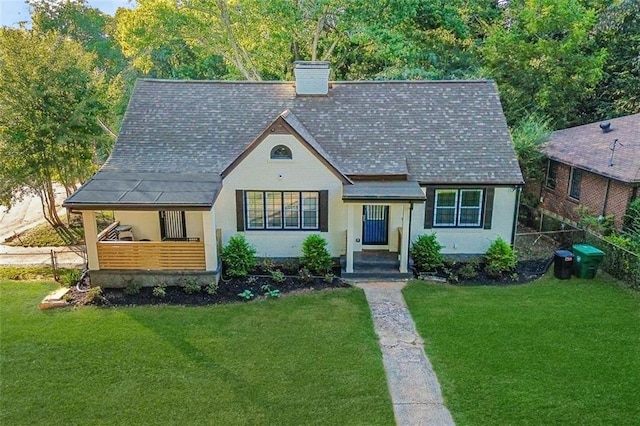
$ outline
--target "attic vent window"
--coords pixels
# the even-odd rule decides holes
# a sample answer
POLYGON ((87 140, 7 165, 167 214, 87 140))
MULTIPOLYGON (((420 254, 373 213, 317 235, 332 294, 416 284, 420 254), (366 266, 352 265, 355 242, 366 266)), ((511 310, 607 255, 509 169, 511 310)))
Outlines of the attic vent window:
POLYGON ((286 146, 284 145, 277 145, 271 150, 270 157, 272 159, 292 159, 292 153, 290 149, 286 146))

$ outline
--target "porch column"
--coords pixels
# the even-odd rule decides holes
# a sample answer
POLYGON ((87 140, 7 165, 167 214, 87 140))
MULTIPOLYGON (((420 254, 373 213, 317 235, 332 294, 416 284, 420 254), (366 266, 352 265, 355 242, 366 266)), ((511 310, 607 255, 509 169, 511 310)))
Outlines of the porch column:
POLYGON ((218 258, 216 238, 216 232, 215 215, 212 207, 211 211, 206 211, 202 213, 204 239, 205 261, 205 269, 208 271, 216 271, 218 268, 218 258))
POLYGON ((354 204, 350 203, 347 203, 347 215, 346 246, 346 273, 354 273, 353 266, 354 239, 354 204))
POLYGON ((405 204, 403 208, 402 235, 400 251, 400 264, 399 271, 402 273, 408 273, 409 244, 411 239, 409 232, 410 215, 411 213, 410 206, 405 204))
POLYGON ((87 255, 87 261, 89 270, 99 270, 99 264, 97 246, 97 224, 95 215, 95 211, 90 211, 82 210, 82 217, 84 232, 84 236, 87 255))

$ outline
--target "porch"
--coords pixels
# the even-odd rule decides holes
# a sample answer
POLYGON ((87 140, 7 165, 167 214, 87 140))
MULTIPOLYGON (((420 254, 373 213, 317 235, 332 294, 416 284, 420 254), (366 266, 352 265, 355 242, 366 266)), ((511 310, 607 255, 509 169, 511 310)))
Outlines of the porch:
POLYGON ((353 253, 353 272, 346 272, 346 256, 341 256, 340 260, 342 270, 341 272, 342 278, 349 279, 408 279, 413 277, 413 273, 410 269, 405 272, 401 272, 400 258, 399 253, 380 250, 366 250, 353 253))

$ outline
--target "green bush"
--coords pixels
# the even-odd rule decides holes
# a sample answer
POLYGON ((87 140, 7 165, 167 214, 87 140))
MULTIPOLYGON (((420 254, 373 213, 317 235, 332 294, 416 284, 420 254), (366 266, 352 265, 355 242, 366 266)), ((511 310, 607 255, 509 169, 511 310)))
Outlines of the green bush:
POLYGON ((304 240, 302 249, 303 253, 301 260, 302 265, 308 269, 312 273, 319 275, 323 275, 331 271, 332 265, 332 261, 331 256, 326 247, 327 243, 324 238, 317 234, 310 235, 304 240))
POLYGON ((485 255, 487 262, 485 270, 488 275, 494 277, 499 277, 505 273, 513 271, 516 267, 517 259, 516 253, 513 249, 500 235, 496 240, 493 241, 485 255))
POLYGON ((221 255, 226 274, 231 277, 244 277, 248 275, 249 271, 255 267, 256 263, 256 248, 246 241, 245 237, 241 234, 238 234, 230 238, 229 242, 223 247, 221 255))
POLYGON ((414 261, 414 264, 419 271, 432 271, 443 264, 443 259, 440 253, 442 246, 437 240, 437 237, 435 233, 420 235, 410 248, 410 254, 414 261))
POLYGON ((153 288, 152 293, 153 296, 159 298, 164 298, 166 295, 166 290, 164 286, 157 286, 153 288))
POLYGON ((201 284, 198 279, 199 278, 193 277, 185 277, 180 281, 182 281, 181 285, 183 289, 183 291, 187 294, 194 294, 200 292, 201 288, 202 288, 201 284))
POLYGON ((478 267, 477 263, 473 262, 468 262, 464 264, 459 268, 458 272, 461 278, 466 279, 472 279, 477 277, 478 275, 478 267))
POLYGON ((60 275, 60 279, 63 284, 68 287, 74 286, 79 280, 82 275, 82 271, 78 269, 70 269, 65 271, 60 275))
POLYGON ((284 282, 286 278, 284 273, 282 271, 278 270, 273 270, 275 271, 271 271, 271 277, 274 282, 280 284, 284 282))
POLYGON ((139 294, 142 287, 141 283, 132 279, 126 279, 125 282, 124 293, 128 295, 134 295, 139 294))
POLYGON ((219 288, 219 283, 214 279, 210 279, 205 286, 205 289, 206 293, 212 296, 216 294, 217 293, 219 288))

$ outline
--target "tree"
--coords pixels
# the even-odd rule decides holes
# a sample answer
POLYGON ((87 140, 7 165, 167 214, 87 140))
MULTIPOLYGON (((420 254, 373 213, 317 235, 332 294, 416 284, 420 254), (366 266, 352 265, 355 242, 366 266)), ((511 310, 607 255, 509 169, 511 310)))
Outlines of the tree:
POLYGON ((623 0, 609 5, 599 17, 595 30, 595 37, 599 45, 605 47, 609 53, 604 66, 605 76, 595 91, 595 95, 589 105, 593 113, 591 121, 597 121, 603 118, 626 115, 640 112, 640 0, 623 0))
POLYGON ((52 32, 43 35, 23 29, 1 28, 0 33, 0 175, 2 204, 8 206, 25 191, 35 192, 41 197, 45 217, 53 227, 64 226, 56 212, 53 182, 58 181, 70 189, 93 174, 95 148, 100 138, 105 137, 97 119, 103 109, 101 76, 95 72, 95 56, 84 51, 80 44, 52 32))
POLYGON ((486 41, 481 48, 485 73, 496 79, 509 123, 513 125, 530 113, 537 112, 552 119, 554 129, 582 123, 585 119, 580 116, 581 106, 594 92, 596 85, 603 77, 603 67, 606 55, 605 49, 598 48, 590 34, 596 20, 594 11, 583 7, 578 0, 523 0, 509 2, 509 6, 504 10, 504 18, 501 23, 493 25, 486 41))
POLYGON ((544 176, 545 172, 544 165, 544 156, 542 152, 542 146, 548 139, 551 133, 548 121, 535 115, 529 115, 519 122, 511 131, 515 149, 519 164, 526 182, 535 181, 540 182, 544 176))

